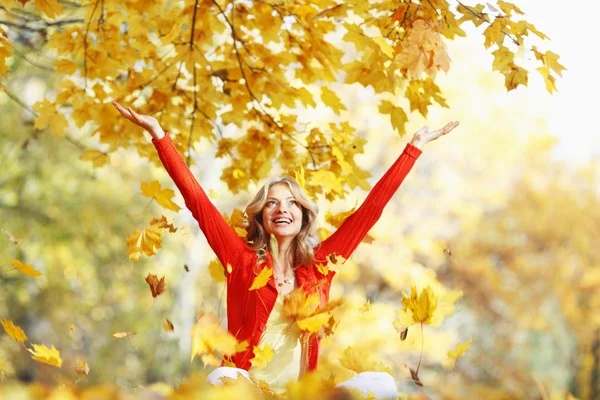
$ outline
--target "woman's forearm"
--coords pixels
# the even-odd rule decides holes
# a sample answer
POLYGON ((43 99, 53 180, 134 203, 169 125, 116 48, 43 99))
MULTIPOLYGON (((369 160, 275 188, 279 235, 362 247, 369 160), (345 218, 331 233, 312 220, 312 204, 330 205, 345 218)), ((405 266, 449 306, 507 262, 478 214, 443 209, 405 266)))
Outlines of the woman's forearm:
POLYGON ((159 126, 155 127, 150 128, 152 129, 148 129, 149 132, 154 140, 159 140, 165 136, 165 133, 163 129, 159 126))

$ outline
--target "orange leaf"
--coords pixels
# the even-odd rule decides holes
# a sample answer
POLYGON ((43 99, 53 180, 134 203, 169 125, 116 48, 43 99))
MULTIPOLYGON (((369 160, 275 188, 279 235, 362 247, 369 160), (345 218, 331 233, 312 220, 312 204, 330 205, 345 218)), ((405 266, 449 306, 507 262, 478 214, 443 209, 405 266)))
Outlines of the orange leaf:
POLYGON ((167 318, 163 322, 163 329, 168 332, 173 331, 174 331, 174 326, 172 322, 167 318))
POLYGON ((85 362, 81 360, 77 360, 77 365, 75 368, 75 370, 79 375, 88 376, 89 370, 90 370, 88 364, 85 362))
POLYGON ((273 273, 271 268, 265 267, 255 278, 249 290, 254 290, 259 289, 266 285, 273 273))
POLYGON ((11 260, 11 262, 15 268, 16 269, 25 274, 29 276, 36 277, 40 276, 41 272, 37 270, 36 270, 31 266, 23 263, 17 260, 11 260))
POLYGON ((152 274, 148 274, 145 280, 148 284, 150 288, 153 297, 155 298, 164 292, 164 276, 159 280, 156 275, 152 274))
POLYGON ((27 339, 27 337, 24 332, 20 327, 16 326, 15 326, 13 322, 9 320, 0 320, 0 322, 2 325, 7 334, 13 338, 15 340, 22 343, 23 342, 27 339))

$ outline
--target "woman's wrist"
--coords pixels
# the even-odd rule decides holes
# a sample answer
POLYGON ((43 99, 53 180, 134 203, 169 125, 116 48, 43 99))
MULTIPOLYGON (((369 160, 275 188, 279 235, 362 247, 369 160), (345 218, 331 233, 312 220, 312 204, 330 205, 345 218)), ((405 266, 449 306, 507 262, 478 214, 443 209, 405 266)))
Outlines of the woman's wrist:
POLYGON ((422 150, 422 149, 426 142, 419 138, 415 136, 416 137, 413 137, 410 143, 412 145, 420 150, 422 150))
POLYGON ((154 140, 158 140, 162 139, 165 135, 165 133, 163 129, 159 126, 155 127, 152 127, 154 128, 148 130, 154 140))

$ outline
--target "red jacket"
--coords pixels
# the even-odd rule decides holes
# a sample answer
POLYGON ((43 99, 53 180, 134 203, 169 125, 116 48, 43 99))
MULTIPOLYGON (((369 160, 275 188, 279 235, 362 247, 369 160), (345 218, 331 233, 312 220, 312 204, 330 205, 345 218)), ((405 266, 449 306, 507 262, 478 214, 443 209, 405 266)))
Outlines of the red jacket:
MULTIPOLYGON (((199 185, 182 157, 173 145, 170 137, 167 133, 162 139, 152 141, 164 166, 183 196, 187 207, 193 214, 213 251, 224 266, 231 265, 233 270, 227 276, 227 307, 228 329, 239 341, 248 340, 250 345, 246 351, 235 354, 233 360, 237 367, 247 370, 251 367, 250 361, 253 357, 253 347, 258 345, 270 314, 273 308, 278 294, 272 275, 267 285, 257 290, 249 291, 255 276, 253 269, 257 260, 256 255, 226 222, 199 185)), ((405 150, 370 192, 362 205, 344 221, 337 231, 315 248, 315 263, 327 263, 326 256, 336 253, 347 260, 356 248, 380 217, 385 206, 396 191, 421 153, 419 149, 408 143, 405 150)), ((335 273, 331 271, 325 276, 319 272, 314 264, 310 266, 303 266, 296 269, 297 282, 308 292, 318 290, 321 297, 321 305, 328 302, 331 281, 335 273), (321 285, 314 285, 321 281, 321 285)), ((317 368, 319 349, 319 340, 315 337, 311 337, 308 347, 308 370, 313 372, 317 368)), ((272 268, 270 254, 265 267, 272 268)))

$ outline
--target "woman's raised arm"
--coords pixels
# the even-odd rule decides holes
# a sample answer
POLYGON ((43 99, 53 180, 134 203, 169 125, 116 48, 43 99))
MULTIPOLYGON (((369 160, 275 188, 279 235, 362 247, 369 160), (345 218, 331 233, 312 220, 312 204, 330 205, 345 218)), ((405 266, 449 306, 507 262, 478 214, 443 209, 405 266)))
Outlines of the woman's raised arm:
POLYGON ((317 261, 323 261, 324 257, 334 253, 341 256, 345 259, 349 258, 356 248, 380 217, 384 208, 412 168, 416 160, 420 155, 425 144, 446 134, 458 126, 459 122, 451 122, 439 130, 429 131, 427 126, 416 132, 411 141, 406 147, 401 155, 372 189, 361 206, 343 222, 341 226, 327 239, 321 245, 317 251, 316 257, 317 261))
POLYGON ((209 244, 225 268, 229 263, 234 267, 243 252, 248 250, 246 244, 227 223, 220 213, 212 203, 191 172, 184 159, 174 146, 169 135, 165 133, 156 119, 151 116, 138 114, 129 107, 125 108, 113 101, 114 106, 125 118, 148 131, 153 138, 152 142, 156 148, 160 159, 164 166, 183 196, 187 207, 197 221, 209 244))

